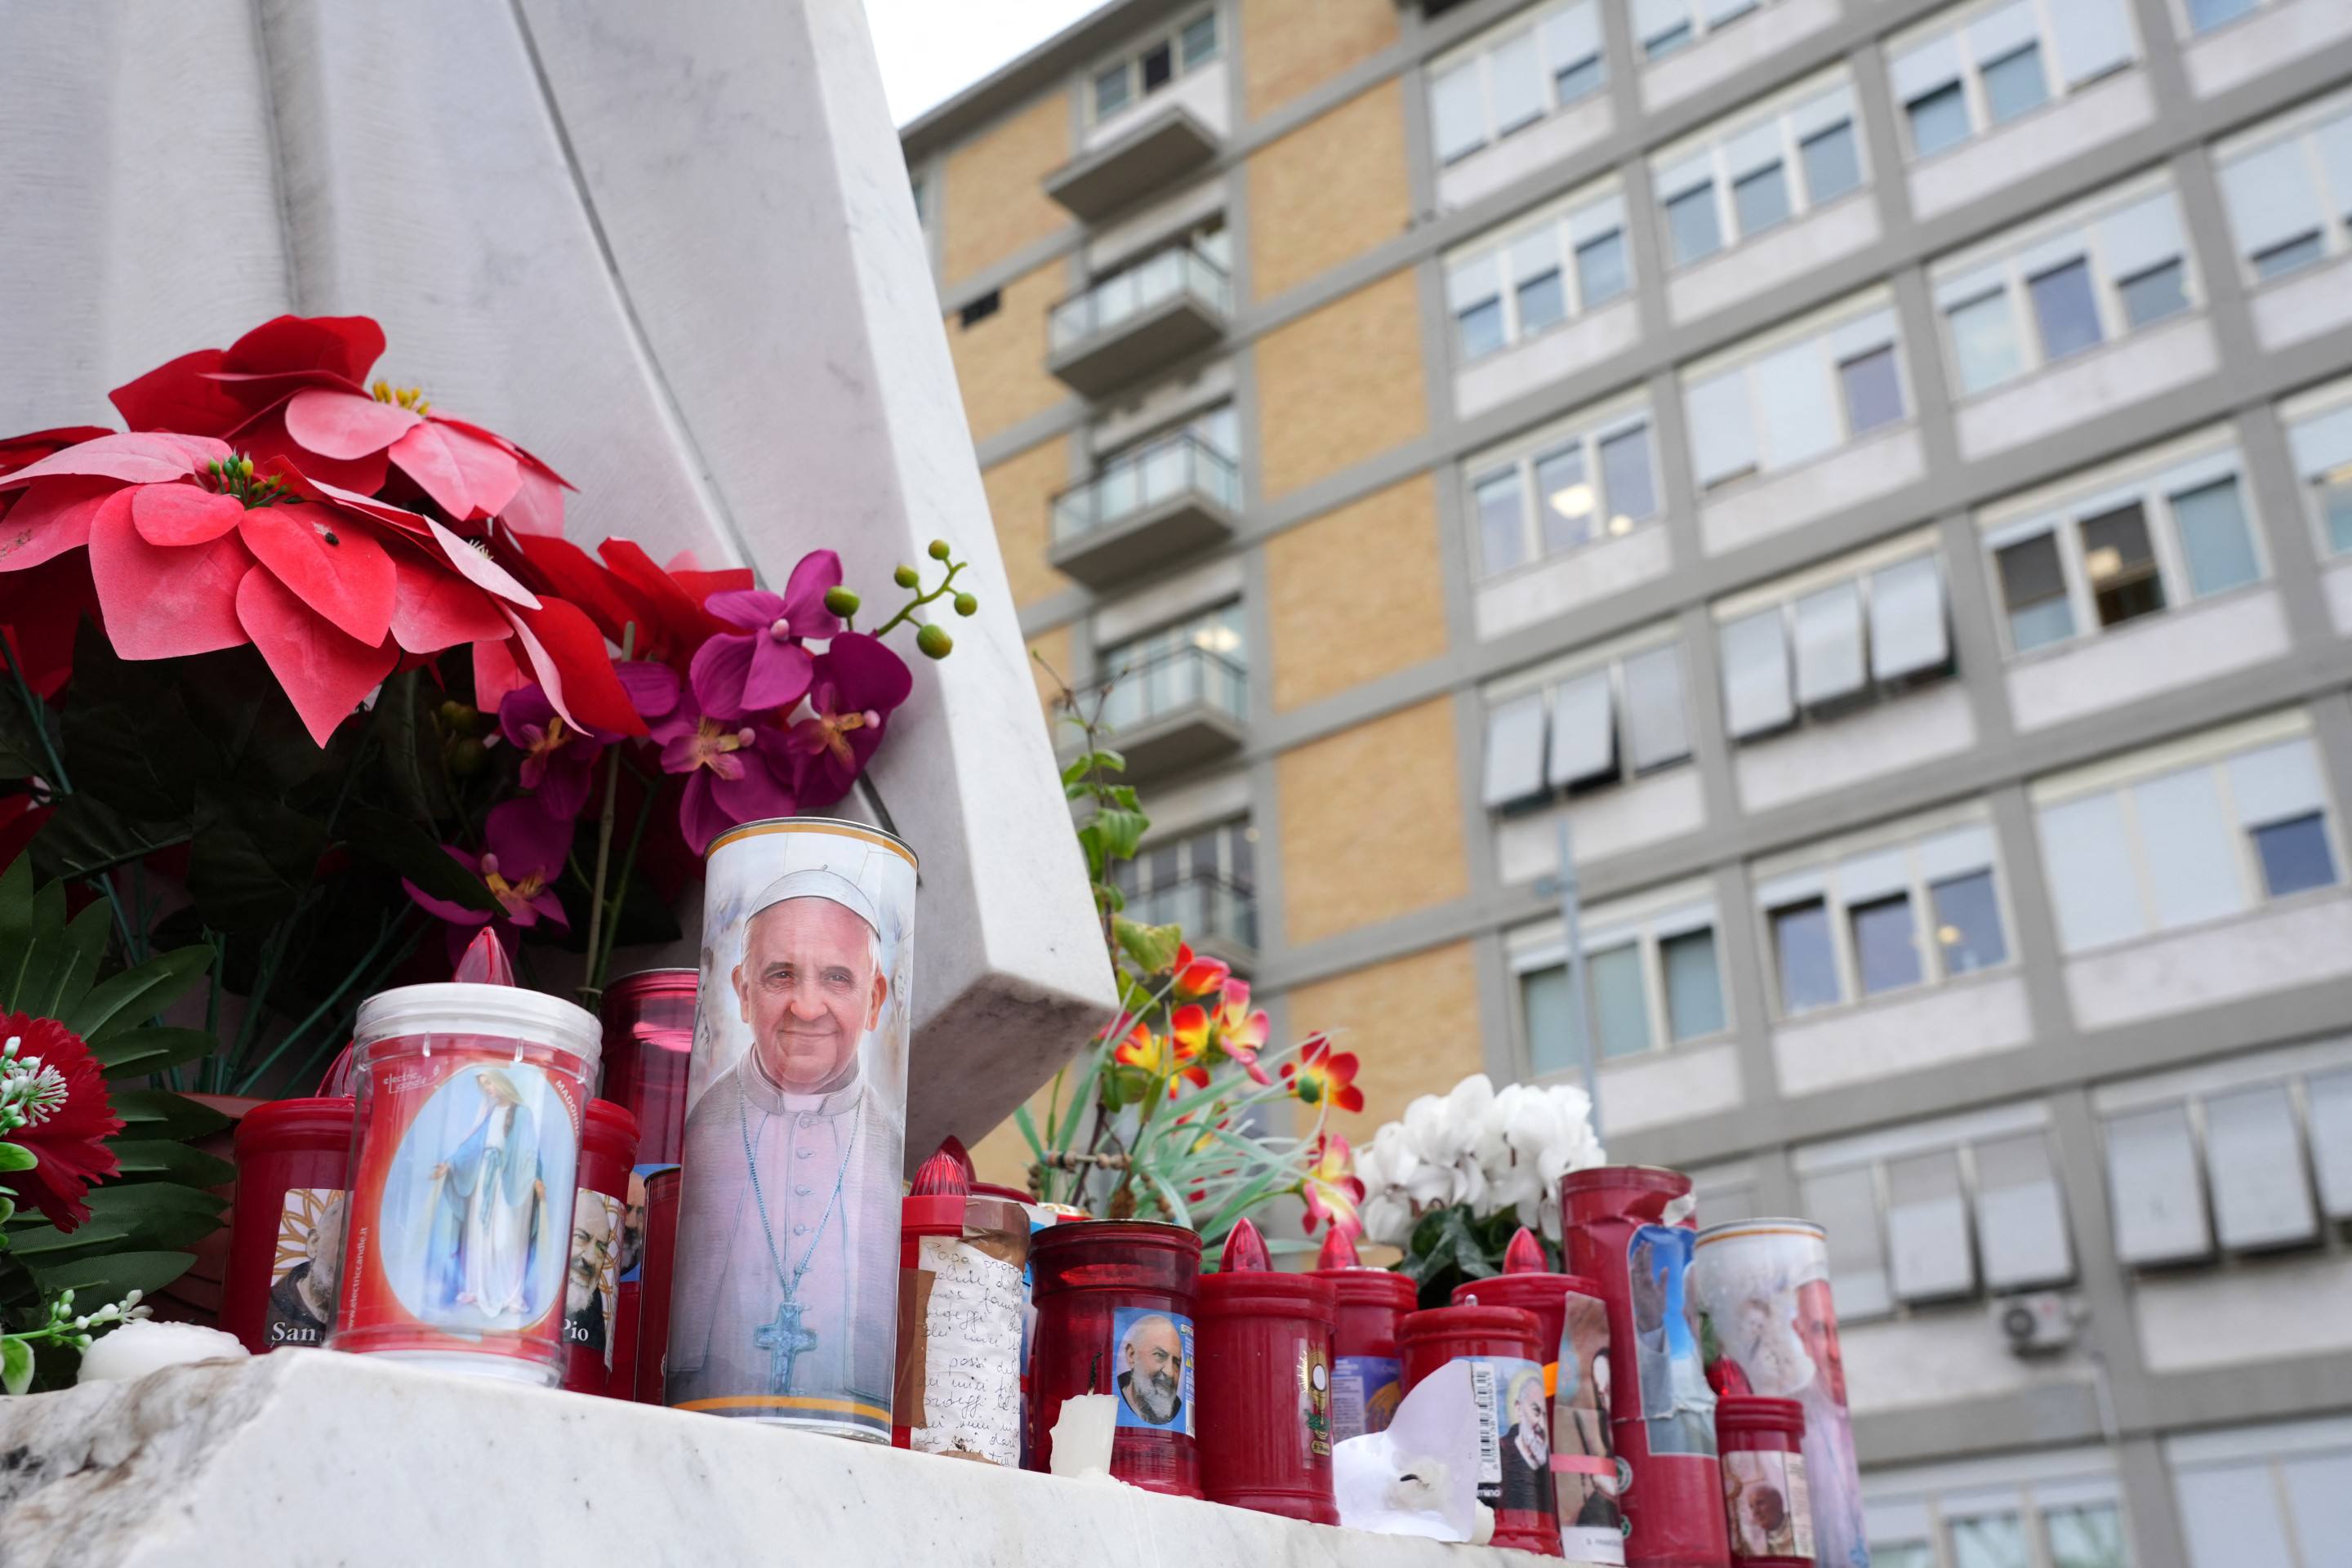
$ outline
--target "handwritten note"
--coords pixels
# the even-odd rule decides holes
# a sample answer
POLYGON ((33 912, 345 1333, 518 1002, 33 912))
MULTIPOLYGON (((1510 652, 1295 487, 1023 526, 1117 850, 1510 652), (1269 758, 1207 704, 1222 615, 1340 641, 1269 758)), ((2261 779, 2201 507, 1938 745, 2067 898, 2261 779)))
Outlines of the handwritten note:
POLYGON ((920 1237, 920 1268, 932 1276, 926 1315, 923 1411, 929 1425, 911 1430, 910 1444, 916 1451, 969 1455, 1010 1468, 1019 1464, 1021 1316, 1024 1299, 1021 1266, 1001 1260, 954 1237, 920 1237))

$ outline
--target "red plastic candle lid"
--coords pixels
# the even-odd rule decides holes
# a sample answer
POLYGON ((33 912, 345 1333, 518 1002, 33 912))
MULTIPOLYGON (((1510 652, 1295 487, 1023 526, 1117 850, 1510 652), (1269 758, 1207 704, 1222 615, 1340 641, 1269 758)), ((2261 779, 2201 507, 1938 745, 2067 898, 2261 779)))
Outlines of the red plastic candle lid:
POLYGON ((291 1099, 268 1101, 251 1108, 240 1121, 234 1135, 235 1153, 244 1157, 299 1148, 335 1152, 348 1148, 356 1114, 355 1099, 346 1096, 291 1099))
POLYGON ((1687 1194, 1691 1190, 1691 1178, 1680 1172, 1662 1167, 1622 1165, 1593 1167, 1569 1173, 1560 1181, 1563 1195, 1584 1192, 1625 1189, 1662 1193, 1673 1198, 1687 1194))
POLYGON ((1402 1340, 1409 1342, 1456 1335, 1523 1337, 1532 1342, 1538 1334, 1538 1323, 1533 1313, 1518 1307, 1455 1305, 1415 1311, 1405 1317, 1402 1331, 1402 1340))
POLYGON ((1794 1400, 1752 1396, 1725 1396, 1717 1400, 1716 1421, 1718 1434, 1726 1438, 1737 1434, 1778 1434, 1801 1442, 1807 1424, 1803 1405, 1794 1400))
POLYGON ((635 1117, 624 1107, 613 1101, 598 1099, 590 1100, 585 1110, 583 1149, 584 1154, 611 1159, 624 1165, 633 1163, 640 1132, 635 1117))

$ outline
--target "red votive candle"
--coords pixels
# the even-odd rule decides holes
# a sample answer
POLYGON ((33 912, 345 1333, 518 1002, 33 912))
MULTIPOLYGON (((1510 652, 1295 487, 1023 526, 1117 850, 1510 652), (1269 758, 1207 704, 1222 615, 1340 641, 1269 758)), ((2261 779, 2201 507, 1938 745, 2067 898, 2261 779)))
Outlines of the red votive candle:
POLYGON ((1312 1275, 1335 1286, 1337 1308, 1334 1346, 1332 1416, 1334 1443, 1387 1428, 1403 1394, 1399 1340, 1403 1319, 1418 1307, 1413 1281, 1392 1271, 1360 1266, 1352 1240, 1336 1231, 1328 1234, 1312 1275))
POLYGON ((238 1122, 232 1149, 237 1173, 221 1312, 221 1325, 257 1354, 286 1346, 320 1346, 333 1323, 345 1216, 346 1176, 356 1100, 347 1096, 274 1100, 257 1105, 238 1122))
MULTIPOLYGON (((665 1292, 662 1338, 645 1334, 642 1322, 649 1316, 646 1290, 652 1244, 647 1184, 659 1172, 677 1170, 682 1147, 688 1068, 692 1044, 698 973, 691 968, 641 971, 618 978, 604 990, 600 1007, 605 1068, 602 1095, 629 1111, 639 1128, 635 1166, 625 1195, 619 1247, 612 1369, 606 1390, 615 1396, 663 1404, 658 1375, 646 1394, 637 1393, 639 1355, 658 1365, 667 1330, 665 1292)), ((662 1232, 663 1246, 674 1244, 674 1225, 662 1232)))
POLYGON ((1315 1523, 1339 1523, 1333 1490, 1331 1371, 1337 1303, 1335 1287, 1313 1275, 1276 1272, 1255 1226, 1244 1219, 1228 1237, 1219 1271, 1199 1279, 1197 1385, 1201 1399, 1198 1435, 1202 1490, 1208 1500, 1315 1523))
POLYGON ((1668 1205, 1691 1191, 1687 1175, 1657 1167, 1610 1166, 1571 1172, 1561 1180, 1568 1259, 1572 1271, 1598 1282, 1608 1310, 1612 1381, 1612 1445, 1632 1477, 1620 1500, 1628 1526, 1624 1557, 1629 1568, 1727 1568, 1721 1475, 1716 1454, 1715 1398, 1706 1381, 1699 1329, 1700 1308, 1688 1281, 1694 1231, 1664 1218, 1668 1205))
POLYGON ((1202 1242, 1197 1233, 1175 1226, 1137 1221, 1075 1221, 1038 1231, 1032 1237, 1033 1294, 1038 1310, 1029 1417, 1032 1468, 1050 1470, 1053 1430, 1066 1398, 1094 1394, 1115 1395, 1117 1410, 1110 1472, 1117 1479, 1170 1495, 1201 1498, 1193 1396, 1194 1323, 1202 1242))
POLYGON ((1812 1568, 1816 1554, 1802 1446, 1806 1425, 1805 1408, 1798 1401, 1754 1396, 1725 1396, 1718 1401, 1717 1419, 1731 1563, 1740 1568, 1812 1568))
POLYGON ((1470 1361, 1484 1451, 1491 1445, 1498 1458, 1496 1479, 1479 1478, 1476 1495, 1495 1514, 1494 1545, 1556 1557, 1561 1554, 1555 1488, 1549 1467, 1549 1401, 1544 1392, 1538 1321, 1533 1312, 1513 1307, 1457 1305, 1415 1311, 1404 1320, 1401 1342, 1404 1391, 1408 1397, 1420 1382, 1455 1361, 1470 1361))
POLYGON ((564 1389, 584 1394, 619 1394, 613 1382, 619 1356, 621 1325, 616 1311, 618 1269, 625 1213, 637 1143, 637 1126, 628 1111, 609 1100, 596 1099, 587 1104, 566 1280, 564 1389))

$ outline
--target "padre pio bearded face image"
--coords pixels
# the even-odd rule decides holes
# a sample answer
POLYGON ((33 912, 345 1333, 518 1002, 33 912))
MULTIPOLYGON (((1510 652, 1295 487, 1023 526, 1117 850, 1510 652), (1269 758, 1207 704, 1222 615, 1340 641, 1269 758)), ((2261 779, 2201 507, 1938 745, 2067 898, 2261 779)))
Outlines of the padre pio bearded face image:
POLYGON ((888 993, 888 978, 881 972, 877 934, 856 911, 829 899, 811 896, 789 899, 761 910, 748 922, 744 957, 732 974, 741 1017, 751 1028, 760 1067, 772 1083, 790 1093, 827 1093, 855 1076, 858 1040, 877 1023, 888 993))
POLYGON ((1152 1315, 1133 1323, 1121 1348, 1120 1394, 1134 1412, 1154 1426, 1171 1424, 1179 1413, 1183 1360, 1181 1340, 1176 1324, 1168 1317, 1152 1315))
POLYGON ((586 1310, 599 1286, 604 1268, 612 1254, 613 1244, 609 1212, 602 1202, 582 1205, 572 1237, 572 1252, 567 1281, 566 1314, 575 1315, 586 1310))

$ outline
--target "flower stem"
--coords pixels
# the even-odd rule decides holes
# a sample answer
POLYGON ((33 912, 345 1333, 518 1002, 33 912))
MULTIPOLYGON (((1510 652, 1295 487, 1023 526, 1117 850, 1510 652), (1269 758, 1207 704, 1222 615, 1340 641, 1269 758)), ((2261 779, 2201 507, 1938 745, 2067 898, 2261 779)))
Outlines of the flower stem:
POLYGON ((958 562, 950 563, 939 587, 929 593, 918 595, 871 635, 878 639, 901 623, 911 619, 916 609, 950 594, 954 576, 970 563, 958 562))
POLYGON ((252 1091, 270 1068, 365 974, 405 921, 404 911, 387 921, 373 944, 335 987, 313 1009, 289 1031, 263 1059, 247 1071, 236 1084, 235 1091, 241 1094, 252 1091))
MULTIPOLYGON (((622 742, 615 742, 607 759, 604 795, 599 823, 594 876, 591 889, 590 920, 586 941, 588 967, 577 994, 583 1007, 593 1015, 600 1011, 604 975, 599 955, 604 916, 604 902, 617 805, 617 784, 622 742)), ((633 658, 635 627, 633 620, 625 626, 621 658, 625 663, 633 658)))
MULTIPOLYGON (((70 795, 73 791, 62 756, 49 734, 47 705, 34 691, 18 661, 10 638, 0 634, 0 657, 5 658, 27 716, 37 735, 58 795, 70 795)), ((131 924, 112 883, 109 867, 84 879, 94 883, 106 896, 127 957, 135 951, 131 924)))

